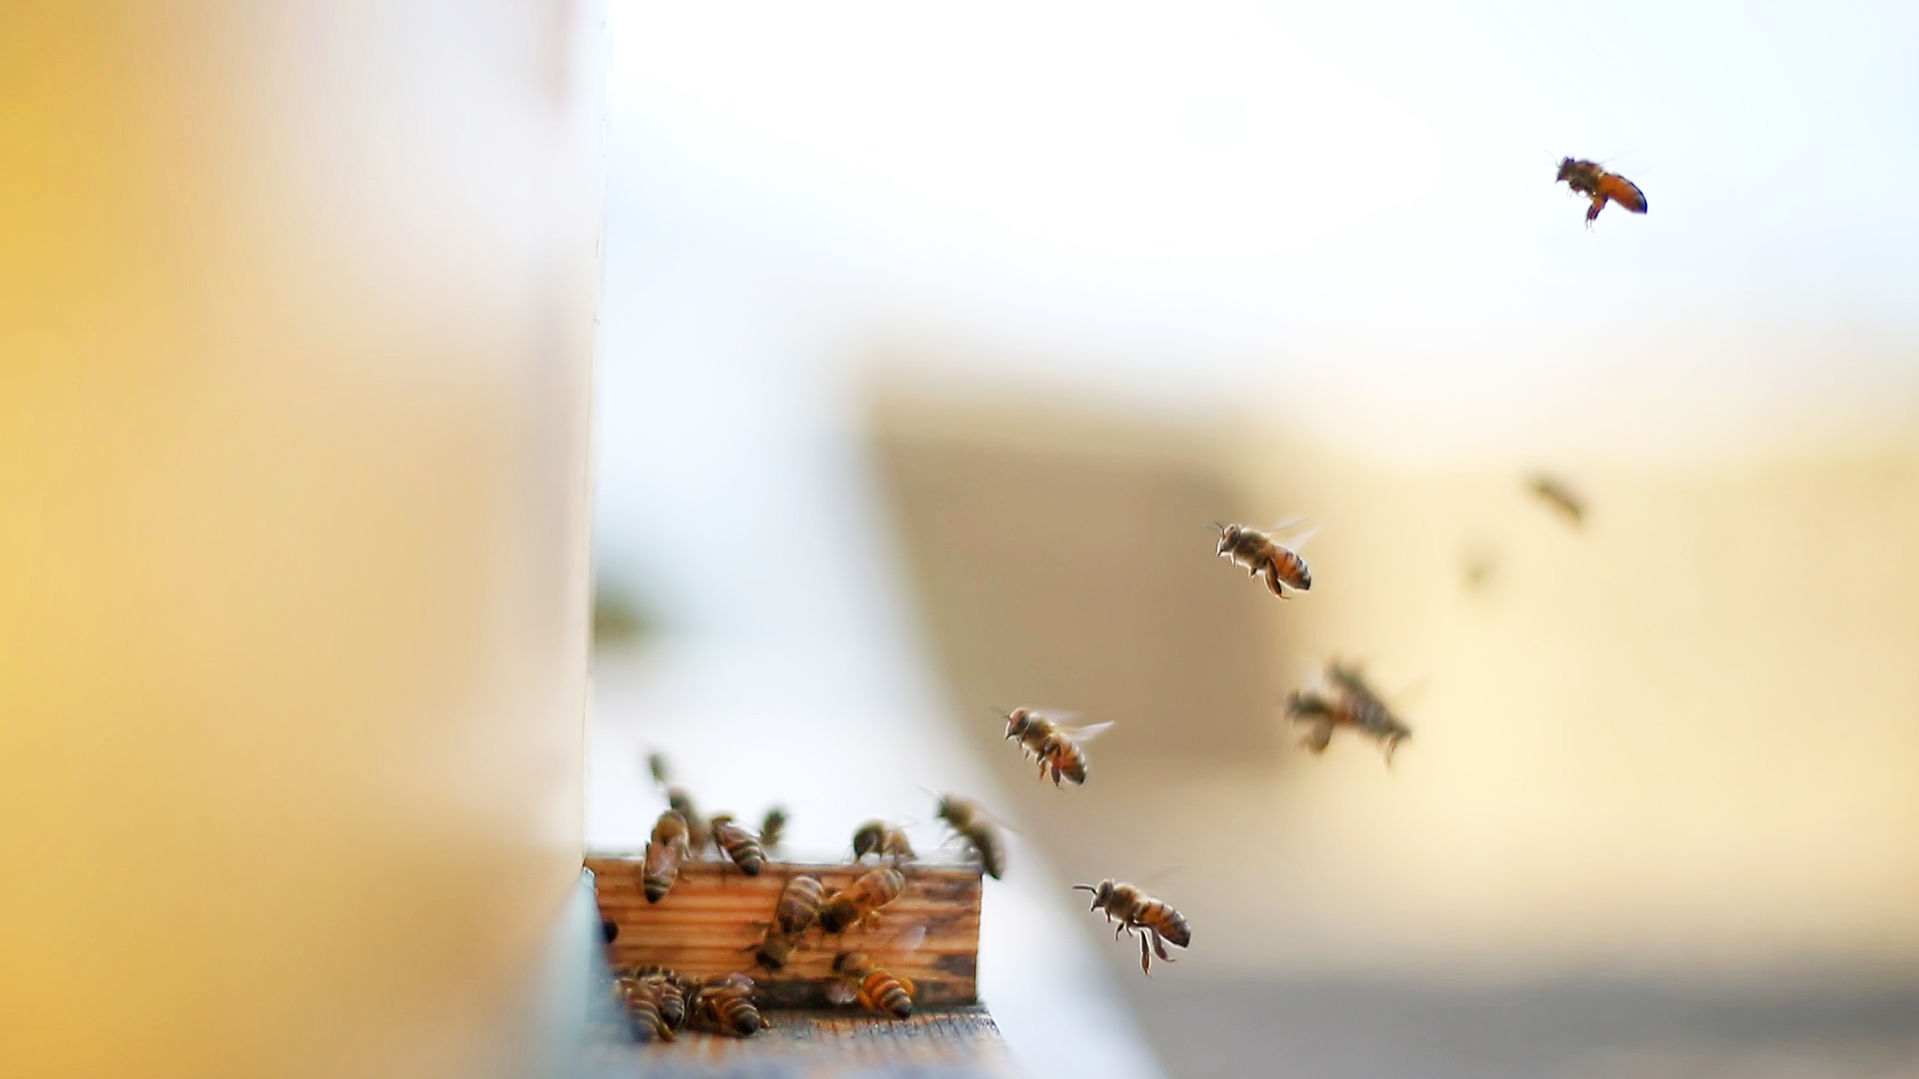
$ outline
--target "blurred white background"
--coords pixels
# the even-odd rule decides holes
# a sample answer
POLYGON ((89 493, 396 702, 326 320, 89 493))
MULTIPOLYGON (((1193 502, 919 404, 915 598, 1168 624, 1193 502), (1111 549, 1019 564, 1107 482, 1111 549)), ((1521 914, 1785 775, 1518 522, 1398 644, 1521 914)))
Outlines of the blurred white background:
MULTIPOLYGON (((1190 964, 1114 996, 1123 971, 1064 889, 1073 871, 1139 875, 1173 858, 1162 844, 1129 865, 1081 867, 1044 818, 1027 820, 1005 888, 989 887, 981 984, 1010 1042, 1036 1074, 1155 1075, 1142 1027, 1166 1057, 1180 1007, 1263 1022, 1253 996, 1205 997, 1196 977, 1363 970, 1456 971, 1512 918, 1497 905, 1526 798, 1563 791, 1529 834, 1569 844, 1510 885, 1598 911, 1538 920, 1488 967, 1565 971, 1626 946, 1632 969, 1687 968, 1700 922, 1670 922, 1656 899, 1613 929, 1622 894, 1679 892, 1698 910, 1743 906, 1714 858, 1750 874, 1802 803, 1744 829, 1773 779, 1835 809, 1812 830, 1858 845, 1793 863, 1744 932, 1716 938, 1731 971, 1836 881, 1842 921, 1807 930, 1847 964, 1880 949, 1885 970, 1911 971, 1919 929, 1899 895, 1916 885, 1910 758, 1912 548, 1919 370, 1919 6, 1893 3, 1403 3, 1345 4, 615 5, 597 473, 600 575, 632 588, 660 622, 643 658, 601 661, 589 844, 638 843, 655 808, 638 763, 645 747, 666 748, 707 802, 753 813, 775 797, 792 805, 799 845, 834 851, 865 815, 931 816, 919 783, 1016 805, 1031 778, 955 726, 989 721, 934 642, 943 614, 912 581, 913 544, 870 434, 875 384, 950 403, 983 443, 1019 443, 1023 401, 1221 435, 1219 471, 1262 506, 1303 489, 1341 526, 1317 540, 1363 594, 1304 598, 1311 647, 1398 646, 1392 672, 1457 671, 1422 703, 1459 733, 1411 743, 1450 775, 1383 778, 1361 751, 1328 758, 1313 796, 1350 825, 1288 847, 1297 869, 1352 858, 1352 877, 1300 881, 1313 946, 1199 926, 1190 964), (1499 509, 1518 471, 1544 459, 1583 465, 1615 515, 1579 556, 1508 549, 1507 579, 1558 582, 1465 629, 1451 621, 1454 547, 1475 526, 1555 543, 1528 513, 1499 509), (1648 216, 1609 209, 1586 231, 1583 203, 1551 180, 1563 155, 1601 158, 1645 189, 1648 216), (1776 675, 1813 650, 1790 695, 1755 683, 1724 698, 1706 672, 1752 673, 1754 641, 1776 675), (1747 730, 1769 764, 1694 787, 1689 776, 1747 730), (1819 471, 1774 483, 1776 462, 1894 461, 1850 487, 1819 471), (1589 689, 1552 727, 1512 710, 1563 697, 1568 680, 1589 689), (1792 779, 1797 741, 1874 737, 1835 748, 1792 779), (1422 586, 1412 619, 1369 632, 1376 611, 1422 586), (1685 718, 1733 701, 1746 710, 1688 733, 1685 718), (1734 622, 1753 631, 1707 653, 1688 650, 1734 622), (1844 565, 1821 565, 1821 542, 1852 536, 1844 565), (1570 777, 1539 768, 1570 757, 1590 764, 1570 777), (794 774, 838 776, 832 791, 795 783, 794 774), (1637 693, 1621 664, 1657 667, 1637 693), (1445 547, 1417 565, 1396 545, 1445 547), (1793 605, 1824 582, 1837 599, 1793 605), (1442 823, 1452 839, 1413 859, 1442 823), (1603 750, 1579 741, 1617 722, 1603 750)), ((1107 773, 1143 792, 1171 774, 1154 812, 1215 835, 1194 874, 1233 872, 1230 827, 1291 809, 1262 762, 1162 764, 1146 757, 1107 773)), ((1628 1048, 1555 1057, 1573 1075, 1662 1066, 1628 1048)), ((1224 885, 1216 915, 1249 934, 1266 895, 1224 885)), ((1404 1070, 1381 1055, 1366 1074, 1404 1070)))

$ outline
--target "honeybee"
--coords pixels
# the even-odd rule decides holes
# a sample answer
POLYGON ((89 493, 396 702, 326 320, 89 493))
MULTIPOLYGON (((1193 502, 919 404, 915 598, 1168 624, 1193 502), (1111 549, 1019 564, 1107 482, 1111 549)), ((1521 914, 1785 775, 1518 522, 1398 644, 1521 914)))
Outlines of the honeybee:
POLYGON ((818 922, 826 933, 840 934, 855 923, 864 923, 875 918, 878 911, 899 897, 906 887, 906 878, 898 868, 889 866, 870 871, 857 878, 848 888, 834 893, 827 898, 818 915, 818 922))
POLYGON ((1285 586, 1302 591, 1311 589, 1312 573, 1298 550, 1313 533, 1309 531, 1293 540, 1293 547, 1288 547, 1274 538, 1274 534, 1298 524, 1301 520, 1297 518, 1276 525, 1272 534, 1238 524, 1215 524, 1220 534, 1216 553, 1247 569, 1252 576, 1264 575, 1267 586, 1274 595, 1285 598, 1285 586))
POLYGON ((750 1036, 765 1026, 764 1020, 750 998, 754 989, 754 981, 745 974, 735 973, 700 985, 693 994, 690 1012, 696 1020, 721 1033, 742 1037, 750 1036))
POLYGON ((853 835, 852 844, 855 861, 859 860, 868 854, 873 854, 881 858, 892 858, 895 864, 916 859, 916 855, 904 830, 885 821, 874 819, 863 823, 853 835))
POLYGON ((1608 171, 1595 162, 1566 157, 1560 162, 1556 182, 1565 182, 1574 191, 1591 199, 1591 204, 1586 214, 1586 221, 1588 229, 1609 200, 1615 202, 1630 213, 1641 214, 1647 213, 1648 205, 1645 196, 1635 184, 1619 175, 1608 171))
POLYGON ((947 794, 939 799, 936 816, 945 821, 955 834, 966 841, 977 854, 986 874, 997 880, 1002 878, 1005 860, 1004 845, 998 826, 980 804, 962 796, 947 794))
POLYGON ((749 877, 758 875, 764 863, 764 852, 758 839, 751 832, 735 823, 731 814, 715 815, 709 822, 714 845, 728 857, 749 877))
MULTIPOLYGON (((844 979, 828 988, 828 997, 836 1003, 857 1003, 871 1011, 901 1019, 909 1018, 913 1011, 912 997, 916 990, 911 980, 893 974, 878 966, 866 952, 850 951, 839 954, 833 962, 833 971, 844 979)), ((916 949, 925 934, 925 927, 915 927, 902 938, 901 951, 908 953, 916 949)))
POLYGON ((756 963, 769 970, 776 971, 783 969, 794 951, 804 946, 801 932, 783 930, 778 922, 767 924, 764 936, 758 944, 749 944, 746 949, 754 952, 756 963))
POLYGON ((1356 667, 1333 661, 1327 665, 1326 678, 1336 690, 1330 694, 1312 690, 1296 690, 1288 694, 1285 705, 1288 715, 1296 721, 1310 723, 1312 727, 1300 744, 1315 754, 1321 753, 1328 745, 1335 727, 1351 727, 1374 738, 1382 744, 1386 761, 1389 765, 1397 745, 1412 733, 1364 678, 1356 667))
POLYGON ((1543 473, 1535 473, 1527 479, 1527 489, 1564 516, 1576 527, 1582 525, 1584 509, 1582 500, 1557 478, 1543 473))
POLYGON ((670 769, 666 757, 661 753, 656 751, 648 754, 647 763, 649 771, 656 784, 663 788, 667 787, 670 782, 670 769))
POLYGON ((818 917, 825 900, 826 891, 822 882, 813 876, 799 875, 791 878, 784 887, 776 906, 776 921, 784 932, 797 934, 811 926, 818 917))
POLYGON ((702 852, 711 840, 711 832, 708 824, 697 812, 689 795, 683 788, 673 787, 666 791, 669 807, 680 813, 687 826, 689 850, 693 852, 702 852))
POLYGON ((678 811, 669 809, 663 813, 658 820, 644 854, 642 878, 645 896, 649 903, 656 903, 665 896, 677 878, 681 861, 690 856, 687 825, 685 819, 678 811))
POLYGON ((1135 886, 1106 879, 1097 886, 1073 885, 1074 889, 1093 893, 1091 910, 1103 910, 1109 922, 1117 921, 1116 940, 1121 932, 1132 931, 1140 935, 1142 971, 1150 977, 1151 955, 1157 955, 1162 961, 1173 962, 1164 945, 1167 941, 1183 949, 1190 944, 1190 929, 1184 916, 1168 904, 1148 896, 1135 886))
MULTIPOLYGON (((635 1039, 643 1043, 649 1043, 656 1040, 675 1041, 675 1027, 666 1020, 662 1007, 665 993, 670 984, 664 975, 643 976, 619 977, 614 982, 615 995, 627 1016, 635 1039)), ((675 988, 675 1000, 679 999, 675 988)))
POLYGON ((780 806, 774 806, 766 811, 760 832, 760 841, 764 851, 773 852, 778 848, 783 837, 783 831, 788 819, 786 811, 780 806))
POLYGON ((682 980, 674 971, 655 966, 646 966, 623 971, 617 976, 621 980, 632 982, 646 981, 657 989, 659 1013, 670 1029, 677 1031, 683 1027, 686 1017, 686 1000, 682 980))
POLYGON ((1087 758, 1082 745, 1101 735, 1114 725, 1110 721, 1075 727, 1064 726, 1062 721, 1073 717, 1074 713, 1052 713, 1021 707, 1004 714, 1007 739, 1018 739, 1023 751, 1038 762, 1040 779, 1044 780, 1049 772, 1057 787, 1063 777, 1077 785, 1084 783, 1087 772, 1087 758))

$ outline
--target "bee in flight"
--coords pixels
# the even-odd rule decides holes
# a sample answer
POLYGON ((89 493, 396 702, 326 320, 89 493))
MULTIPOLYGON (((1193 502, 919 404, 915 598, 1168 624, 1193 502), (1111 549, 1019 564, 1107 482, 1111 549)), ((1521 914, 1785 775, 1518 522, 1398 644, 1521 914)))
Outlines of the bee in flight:
POLYGON ((691 851, 702 852, 711 838, 707 824, 696 811, 690 796, 683 788, 672 784, 672 770, 664 754, 657 752, 649 753, 647 760, 648 769, 655 782, 665 793, 670 808, 680 813, 688 830, 688 844, 691 851))
POLYGON ((1024 752, 1039 763, 1039 774, 1042 781, 1050 774, 1057 787, 1063 778, 1078 786, 1085 782, 1088 764, 1083 744, 1103 734, 1114 725, 1111 721, 1076 727, 1064 726, 1063 721, 1074 717, 1075 713, 1056 713, 1021 707, 1001 715, 1006 721, 1006 739, 1017 739, 1024 752))
POLYGON ((1230 558, 1235 565, 1246 568, 1251 576, 1264 576, 1267 586, 1274 595, 1284 598, 1286 586, 1301 591, 1309 590, 1313 581, 1310 569, 1298 550, 1314 532, 1310 531, 1293 539, 1290 547, 1278 541, 1275 535, 1301 522, 1296 518, 1275 526, 1271 533, 1242 525, 1214 523, 1219 532, 1217 556, 1230 558))
POLYGON ((1585 217, 1588 229, 1609 201, 1616 203, 1629 212, 1644 215, 1648 208, 1646 197, 1635 184, 1619 175, 1608 171, 1595 162, 1565 157, 1560 163, 1556 182, 1565 182, 1573 191, 1591 199, 1591 204, 1585 217))
POLYGON ((1288 694, 1285 703, 1287 714, 1296 721, 1310 724, 1311 728, 1300 744, 1316 755, 1327 749, 1335 727, 1350 727, 1373 738, 1382 744, 1388 766, 1397 745, 1411 735, 1411 730, 1385 703, 1357 667, 1336 660, 1328 663, 1325 678, 1332 688, 1329 692, 1316 689, 1296 690, 1288 694))
MULTIPOLYGON (((838 1004, 855 1003, 873 1012, 904 1020, 912 1015, 915 988, 912 981, 883 969, 866 952, 851 951, 838 954, 833 963, 833 971, 842 978, 827 990, 828 999, 838 1004)), ((916 950, 925 935, 925 927, 918 926, 903 935, 898 945, 899 952, 905 956, 916 950)))
POLYGON ((677 878, 681 862, 690 855, 687 824, 683 815, 676 810, 669 809, 660 815, 644 853, 642 875, 644 893, 649 903, 656 903, 665 896, 677 878))
POLYGON ((709 820, 714 845, 735 863, 746 876, 757 876, 764 864, 764 852, 758 838, 745 828, 735 823, 731 814, 719 814, 709 820))
POLYGON ((978 855, 984 872, 995 879, 1001 879, 1004 870, 1005 854, 1004 843, 997 824, 978 802, 958 795, 948 794, 939 798, 936 815, 946 822, 956 836, 963 839, 978 855))
POLYGON ((775 851, 780 845, 788 817, 785 809, 776 805, 766 811, 760 832, 760 842, 764 850, 768 852, 775 851))
POLYGON ((1584 506, 1582 501, 1561 479, 1545 473, 1535 473, 1527 479, 1526 488, 1549 506, 1563 515, 1576 527, 1583 523, 1584 506))
POLYGON ((694 991, 690 1012, 697 1021, 721 1033, 742 1037, 751 1036, 766 1025, 751 998, 755 987, 753 980, 745 974, 736 973, 703 983, 694 991))
POLYGON ((1117 922, 1116 939, 1124 931, 1138 932, 1140 938, 1142 971, 1150 977, 1151 956, 1156 955, 1165 962, 1173 961, 1164 947, 1169 942, 1183 949, 1190 945, 1190 930, 1186 918, 1169 904, 1149 896, 1135 886, 1106 879, 1097 886, 1073 885, 1074 889, 1093 893, 1091 911, 1104 911, 1109 922, 1117 922))
POLYGON ((898 898, 905 890, 907 882, 904 873, 895 867, 889 866, 872 870, 860 876, 847 888, 829 895, 819 912, 818 922, 826 933, 840 934, 853 925, 876 920, 878 911, 898 898))
POLYGON ((904 830, 883 820, 874 819, 865 822, 857 829, 852 838, 852 846, 856 863, 868 854, 873 854, 880 858, 892 858, 895 864, 914 860, 916 855, 904 830))

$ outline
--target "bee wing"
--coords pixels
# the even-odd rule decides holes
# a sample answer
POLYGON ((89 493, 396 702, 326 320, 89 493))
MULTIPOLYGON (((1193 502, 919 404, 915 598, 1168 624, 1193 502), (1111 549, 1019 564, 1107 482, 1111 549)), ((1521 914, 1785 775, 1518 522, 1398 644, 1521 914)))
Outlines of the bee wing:
POLYGON ((1046 720, 1058 726, 1069 720, 1079 717, 1080 713, 1076 711, 1047 708, 1027 708, 1028 713, 1046 720))
POLYGON ((894 947, 902 957, 909 955, 917 951, 922 945, 927 934, 926 926, 922 925, 917 925, 902 932, 895 937, 892 943, 894 947))
POLYGON ((1081 743, 1088 742, 1104 734, 1114 726, 1114 721, 1104 721, 1082 726, 1068 728, 1064 727, 1060 728, 1062 734, 1069 738, 1081 743))
POLYGON ((1132 882, 1136 887, 1145 888, 1150 885, 1169 879, 1183 872, 1183 866, 1175 865, 1156 869, 1132 882))
POLYGON ((826 985, 825 994, 828 1001, 834 1005, 843 1006, 853 1003, 857 995, 856 989, 845 980, 837 978, 826 985))

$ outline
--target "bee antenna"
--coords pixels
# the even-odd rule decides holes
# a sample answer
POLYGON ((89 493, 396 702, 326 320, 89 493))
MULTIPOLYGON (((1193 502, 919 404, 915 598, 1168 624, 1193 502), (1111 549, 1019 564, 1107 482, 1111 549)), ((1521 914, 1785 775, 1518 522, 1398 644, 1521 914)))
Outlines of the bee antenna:
POLYGON ((1073 890, 1085 890, 1091 892, 1097 893, 1098 889, 1093 886, 1081 884, 1076 884, 1072 886, 1073 890))

